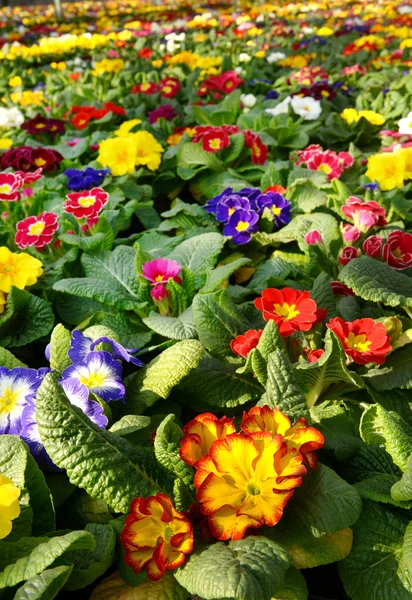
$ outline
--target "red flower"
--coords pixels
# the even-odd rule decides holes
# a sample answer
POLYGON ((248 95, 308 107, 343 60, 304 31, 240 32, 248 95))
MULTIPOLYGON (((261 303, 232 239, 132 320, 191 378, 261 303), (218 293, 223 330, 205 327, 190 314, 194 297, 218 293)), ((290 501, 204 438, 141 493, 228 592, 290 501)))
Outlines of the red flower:
POLYGON ((366 255, 373 258, 381 258, 382 250, 384 239, 378 236, 371 236, 365 240, 362 247, 366 255))
POLYGON ((396 269, 404 269, 412 265, 412 234, 403 232, 399 230, 393 232, 389 235, 385 244, 383 247, 382 256, 383 260, 390 266, 396 269))
POLYGON ((93 223, 95 222, 99 213, 108 201, 109 195, 101 188, 93 188, 93 189, 80 192, 69 193, 63 207, 65 212, 73 214, 78 219, 85 218, 93 223))
POLYGON ((171 98, 175 97, 181 88, 180 82, 177 78, 173 77, 166 77, 159 82, 160 90, 162 98, 163 97, 171 98))
POLYGON ((258 135, 250 131, 246 130, 244 133, 245 143, 246 147, 251 148, 252 152, 252 160, 253 164, 258 164, 262 165, 266 162, 268 154, 268 147, 263 143, 258 135))
POLYGON ((15 237, 15 241, 20 249, 24 249, 29 246, 33 246, 39 250, 51 242, 54 234, 58 228, 58 215, 51 212, 43 212, 38 217, 34 216, 30 216, 17 223, 17 231, 15 237))
POLYGON ((263 192, 265 194, 268 192, 279 193, 283 195, 287 192, 287 189, 284 187, 280 185, 272 185, 265 189, 263 192))
POLYGON ((342 167, 338 157, 335 152, 327 150, 325 152, 321 152, 313 153, 307 161, 307 167, 312 170, 321 171, 327 174, 329 182, 330 181, 335 178, 339 178, 342 173, 342 167))
POLYGON ((238 75, 235 71, 227 71, 219 75, 211 75, 202 83, 197 95, 202 96, 207 94, 210 92, 220 92, 228 94, 236 89, 243 81, 238 75))
POLYGON ((339 255, 339 262, 343 265, 347 265, 353 258, 357 258, 360 254, 360 250, 351 246, 346 246, 346 247, 342 249, 339 255))
POLYGON ((347 169, 354 165, 354 159, 352 155, 348 152, 343 151, 338 153, 338 158, 340 163, 343 168, 343 169, 347 169))
POLYGON ((17 173, 0 173, 0 200, 2 201, 15 202, 20 200, 20 190, 23 184, 23 180, 21 176, 17 173))
POLYGON ((203 150, 211 153, 215 153, 230 145, 230 139, 228 135, 223 131, 212 131, 206 134, 202 138, 202 146, 203 150))
POLYGON ((362 365, 373 362, 381 365, 385 362, 386 356, 391 350, 390 339, 384 326, 382 323, 375 323, 373 319, 369 318, 358 319, 352 322, 346 322, 339 317, 331 319, 327 327, 335 333, 341 342, 346 354, 352 358, 355 363, 362 365))
POLYGON ((155 93, 159 91, 159 89, 158 84, 151 82, 149 83, 135 84, 132 89, 131 92, 133 94, 142 93, 146 95, 150 95, 155 93))
POLYGON ((40 167, 47 172, 52 172, 56 170, 63 158, 63 157, 58 151, 41 147, 35 148, 28 146, 20 146, 15 148, 12 148, 1 155, 0 162, 2 168, 6 168, 11 167, 17 170, 26 172, 32 170, 36 170, 40 167))
POLYGON ((105 102, 102 108, 106 111, 105 114, 109 113, 107 112, 111 112, 114 114, 121 115, 125 115, 126 113, 125 109, 121 106, 115 104, 111 102, 105 102))
POLYGON ((237 336, 234 340, 231 341, 230 346, 233 352, 238 355, 246 358, 251 350, 256 347, 259 341, 262 334, 262 330, 248 330, 242 335, 237 336))
POLYGON ((317 305, 315 301, 311 299, 308 291, 303 292, 289 288, 284 288, 280 290, 273 288, 269 288, 262 291, 262 296, 255 300, 254 304, 257 309, 262 311, 262 315, 265 321, 274 320, 278 326, 280 335, 285 337, 291 335, 296 331, 309 331, 317 321, 317 305))
POLYGON ((144 58, 142 59, 148 60, 150 59, 153 53, 153 50, 149 48, 143 47, 145 48, 140 49, 138 53, 139 58, 144 58))
POLYGON ((81 113, 77 113, 72 117, 71 122, 74 127, 78 130, 82 130, 86 128, 89 123, 91 119, 91 115, 89 113, 85 112, 79 112, 81 113))
POLYGON ((234 418, 228 418, 224 416, 219 419, 211 413, 204 413, 199 415, 185 425, 183 429, 184 436, 181 442, 181 447, 179 453, 181 459, 187 464, 195 466, 202 458, 208 454, 213 443, 217 440, 224 439, 226 436, 236 432, 236 428, 234 424, 234 418))
POLYGON ((332 291, 335 296, 355 296, 355 294, 349 287, 342 283, 338 281, 332 281, 331 284, 332 291))
POLYGON ((31 172, 16 171, 15 174, 16 175, 20 176, 23 181, 23 184, 27 186, 31 184, 40 179, 43 175, 43 171, 41 167, 36 170, 37 171, 31 172))
POLYGON ((69 76, 70 79, 75 82, 80 78, 81 74, 80 72, 73 72, 75 73, 70 73, 69 76))
POLYGON ((323 355, 325 351, 322 349, 315 349, 317 350, 312 350, 308 353, 307 360, 312 363, 313 363, 317 362, 322 355, 323 355))

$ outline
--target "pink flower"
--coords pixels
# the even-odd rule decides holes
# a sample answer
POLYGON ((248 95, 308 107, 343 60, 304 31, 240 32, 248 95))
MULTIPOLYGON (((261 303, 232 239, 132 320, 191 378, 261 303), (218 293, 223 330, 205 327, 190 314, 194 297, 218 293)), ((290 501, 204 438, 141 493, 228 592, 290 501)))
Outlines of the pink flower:
POLYGON ((73 147, 77 145, 81 140, 81 138, 75 138, 72 140, 70 140, 66 142, 67 145, 71 147, 73 147))
POLYGON ((108 57, 113 58, 119 58, 120 56, 118 52, 112 49, 108 51, 108 57))
POLYGON ((341 164, 337 154, 335 152, 328 150, 324 152, 313 153, 311 157, 307 160, 307 167, 312 170, 321 171, 327 174, 329 182, 330 181, 335 178, 339 178, 343 171, 343 167, 341 164))
POLYGON ((15 174, 16 175, 20 176, 23 182, 23 185, 26 186, 30 185, 36 181, 43 177, 43 170, 40 166, 36 171, 32 172, 16 171, 15 174))
POLYGON ((3 201, 15 202, 20 200, 20 189, 23 183, 21 176, 15 173, 0 173, 0 200, 3 201))
POLYGON ((32 188, 28 187, 23 189, 23 195, 28 198, 29 197, 31 197, 34 193, 32 188))
POLYGON ((318 229, 314 229, 307 233, 304 237, 304 241, 309 245, 314 245, 318 243, 322 243, 323 239, 321 234, 318 229))
POLYGON ((58 228, 58 222, 57 224, 58 215, 50 212, 43 212, 38 217, 34 216, 28 217, 17 223, 17 231, 15 237, 15 241, 20 249, 24 249, 29 246, 33 246, 37 249, 41 249, 52 241, 53 236, 58 228))
POLYGON ((347 265, 353 258, 357 258, 360 254, 360 250, 355 248, 352 246, 348 246, 344 248, 340 251, 339 258, 339 262, 343 265, 347 265))
POLYGON ((363 249, 366 255, 373 258, 377 258, 381 257, 383 244, 383 238, 376 236, 371 236, 365 240, 363 244, 363 249))
POLYGON ((311 144, 313 145, 309 145, 306 149, 300 150, 295 151, 295 155, 296 154, 298 158, 296 162, 297 166, 301 164, 305 163, 314 155, 318 153, 322 153, 323 149, 320 145, 316 144, 311 144))
POLYGON ((342 230, 342 236, 345 242, 348 243, 352 243, 357 241, 361 236, 361 232, 357 227, 346 224, 347 225, 343 225, 342 230))
POLYGON ((150 292, 150 294, 154 300, 159 300, 157 301, 163 300, 167 297, 168 293, 165 286, 161 283, 158 283, 153 286, 150 292))
POLYGON ((341 76, 350 75, 359 73, 363 75, 367 74, 366 73, 366 69, 362 66, 360 64, 356 64, 354 65, 348 66, 343 68, 340 73, 341 76))
POLYGON ((151 261, 144 263, 142 267, 143 272, 142 276, 157 287, 157 284, 166 284, 171 278, 179 284, 181 280, 178 276, 181 270, 180 264, 170 259, 158 258, 151 261))
POLYGON ((63 208, 65 212, 73 214, 76 219, 86 218, 92 224, 96 224, 98 215, 109 200, 109 194, 101 188, 92 188, 94 189, 70 193, 66 195, 67 200, 64 202, 63 208))
POLYGON ((350 196, 343 207, 341 208, 342 212, 349 220, 353 221, 354 225, 364 233, 374 226, 382 226, 386 224, 386 212, 385 208, 380 206, 377 202, 373 201, 365 202, 354 196, 350 196))
POLYGON ((350 153, 342 151, 344 152, 338 152, 338 159, 343 169, 347 169, 351 167, 354 163, 354 159, 352 155, 350 153))

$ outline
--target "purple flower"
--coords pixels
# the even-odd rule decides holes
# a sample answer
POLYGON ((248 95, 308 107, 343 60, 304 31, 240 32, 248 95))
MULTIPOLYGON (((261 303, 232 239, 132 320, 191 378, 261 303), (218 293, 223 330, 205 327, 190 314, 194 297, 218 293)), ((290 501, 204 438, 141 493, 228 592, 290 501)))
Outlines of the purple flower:
POLYGON ((0 367, 0 434, 19 434, 22 426, 22 416, 24 409, 27 404, 29 399, 34 398, 44 375, 32 369, 18 367, 10 370, 4 367, 0 367))
POLYGON ((204 207, 207 213, 216 214, 218 206, 222 201, 226 199, 231 195, 233 194, 233 188, 226 188, 222 193, 218 195, 209 200, 204 207))
POLYGON ((236 209, 241 208, 245 210, 256 209, 256 203, 258 199, 262 194, 261 190, 254 188, 243 188, 238 192, 233 192, 233 188, 226 188, 223 192, 210 200, 205 206, 205 210, 208 212, 216 215, 216 219, 220 222, 227 222, 233 212, 228 213, 227 207, 236 209), (244 202, 248 200, 249 206, 244 202))
MULTIPOLYGON (((98 427, 103 428, 107 426, 108 420, 101 405, 97 402, 89 399, 89 392, 86 386, 81 384, 78 380, 73 378, 60 382, 69 401, 75 406, 81 409, 98 427)), ((19 436, 24 440, 29 447, 32 455, 39 462, 46 462, 50 466, 55 467, 45 449, 41 440, 36 419, 36 408, 35 397, 30 397, 24 409, 22 417, 22 429, 19 436)))
POLYGON ((155 123, 161 118, 163 118, 170 122, 176 115, 174 108, 170 104, 166 104, 160 106, 154 110, 148 113, 149 121, 150 125, 155 123))
POLYGON ((291 219, 291 203, 284 198, 280 193, 274 192, 268 192, 261 195, 257 202, 258 207, 258 211, 261 215, 266 207, 273 213, 276 226, 279 228, 289 223, 291 219))
POLYGON ((237 210, 241 209, 249 211, 251 208, 249 200, 245 197, 243 197, 239 194, 233 194, 221 200, 217 206, 216 215, 216 220, 219 222, 224 223, 228 222, 232 214, 237 210))
POLYGON ((264 100, 275 99, 276 99, 279 97, 279 93, 275 90, 270 90, 266 95, 264 100))
POLYGON ((225 226, 223 231, 224 235, 232 237, 232 241, 237 244, 244 244, 249 242, 251 238, 251 234, 256 232, 259 228, 256 224, 259 218, 259 214, 252 210, 246 210, 240 209, 233 213, 225 226))
POLYGON ((362 187, 366 189, 368 189, 372 191, 380 190, 379 185, 377 182, 372 182, 374 183, 363 184, 362 187))
POLYGON ((106 343, 111 345, 112 354, 115 359, 124 360, 125 362, 129 362, 137 366, 144 366, 144 363, 131 355, 139 351, 139 349, 125 349, 122 345, 111 338, 106 336, 101 337, 94 341, 86 336, 79 330, 73 330, 72 335, 70 349, 68 352, 68 356, 73 364, 77 364, 85 361, 90 353, 95 350, 96 346, 101 343, 106 343))
POLYGON ((108 402, 122 399, 125 394, 125 389, 122 383, 122 367, 120 363, 112 357, 111 353, 104 351, 99 352, 91 352, 87 355, 86 359, 79 363, 71 365, 64 370, 62 374, 62 381, 68 379, 76 379, 90 391, 96 394, 106 402, 108 402))

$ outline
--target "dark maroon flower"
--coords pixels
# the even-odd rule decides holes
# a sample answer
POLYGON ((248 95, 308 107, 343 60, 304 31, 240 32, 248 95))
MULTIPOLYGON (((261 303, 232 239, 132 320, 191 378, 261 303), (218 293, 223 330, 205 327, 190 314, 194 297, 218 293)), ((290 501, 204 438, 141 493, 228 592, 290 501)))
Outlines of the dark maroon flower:
POLYGON ((360 254, 360 250, 352 246, 347 246, 341 250, 339 257, 339 262, 343 265, 347 265, 353 258, 357 258, 360 254))
POLYGON ((64 134, 65 126, 62 120, 56 119, 51 119, 44 117, 38 113, 34 118, 24 122, 20 128, 28 132, 31 136, 36 137, 46 134, 53 136, 64 134))
POLYGON ((165 104, 160 106, 154 110, 148 113, 149 120, 150 124, 156 123, 160 118, 163 118, 170 122, 176 115, 174 108, 169 104, 165 104))
POLYGON ((35 171, 39 168, 42 168, 43 172, 52 172, 56 170, 63 159, 63 156, 55 150, 41 147, 35 148, 28 146, 21 146, 16 148, 12 148, 1 155, 0 162, 1 169, 6 169, 10 167, 17 171, 21 171, 26 172, 31 171, 35 171))

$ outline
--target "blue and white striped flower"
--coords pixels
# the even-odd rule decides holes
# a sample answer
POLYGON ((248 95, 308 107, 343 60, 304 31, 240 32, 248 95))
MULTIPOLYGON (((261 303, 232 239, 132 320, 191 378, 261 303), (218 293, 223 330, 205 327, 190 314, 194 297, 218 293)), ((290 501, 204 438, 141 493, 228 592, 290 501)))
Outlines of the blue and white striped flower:
POLYGON ((91 352, 87 355, 86 359, 79 363, 71 365, 64 370, 62 374, 62 381, 69 379, 76 379, 89 390, 100 397, 106 402, 122 399, 125 394, 125 389, 122 383, 122 367, 120 363, 112 357, 111 353, 104 351, 98 352, 91 352))
POLYGON ((22 417, 23 411, 29 399, 35 397, 36 392, 42 380, 42 374, 38 373, 35 369, 31 369, 19 367, 10 370, 4 367, 0 367, 0 434, 19 434, 22 426, 22 417))

